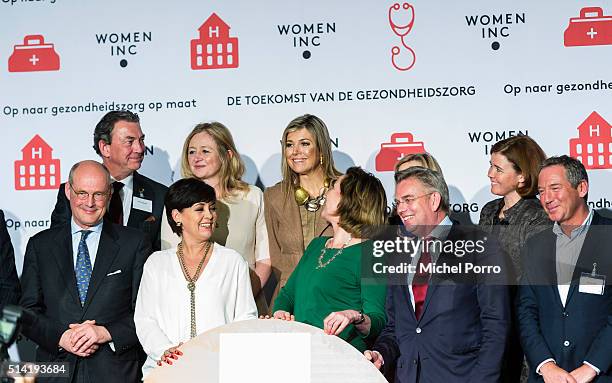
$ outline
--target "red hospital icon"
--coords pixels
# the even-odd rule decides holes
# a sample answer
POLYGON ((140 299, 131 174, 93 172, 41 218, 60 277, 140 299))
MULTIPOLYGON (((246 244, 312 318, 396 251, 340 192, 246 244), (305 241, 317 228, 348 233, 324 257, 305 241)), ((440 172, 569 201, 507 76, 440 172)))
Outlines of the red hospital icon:
POLYGON ((54 44, 45 43, 43 35, 25 35, 23 45, 14 45, 13 52, 9 58, 8 67, 9 72, 53 71, 60 70, 60 58, 54 48, 54 44))
POLYGON ((22 159, 14 161, 15 189, 19 190, 58 189, 60 182, 60 160, 52 158, 52 149, 39 135, 35 135, 22 149, 22 159))
POLYGON ((570 152, 570 156, 577 159, 582 162, 586 169, 608 169, 612 168, 612 127, 604 118, 594 111, 589 116, 578 128, 579 134, 579 138, 573 138, 569 140, 570 152))
POLYGON ((564 33, 564 46, 581 46, 604 45, 612 45, 612 16, 604 16, 602 8, 598 7, 586 7, 581 9, 580 13, 580 17, 575 17, 571 18, 568 26, 564 33))
POLYGON ((415 142, 411 133, 393 133, 390 142, 381 144, 381 148, 375 159, 375 169, 380 172, 387 171, 393 171, 396 163, 403 157, 406 155, 411 154, 425 153, 425 150, 423 142, 415 142))
POLYGON ((223 21, 216 13, 213 13, 199 28, 199 39, 191 40, 191 68, 195 70, 204 69, 237 68, 239 64, 238 59, 238 37, 229 37, 230 26, 223 21))

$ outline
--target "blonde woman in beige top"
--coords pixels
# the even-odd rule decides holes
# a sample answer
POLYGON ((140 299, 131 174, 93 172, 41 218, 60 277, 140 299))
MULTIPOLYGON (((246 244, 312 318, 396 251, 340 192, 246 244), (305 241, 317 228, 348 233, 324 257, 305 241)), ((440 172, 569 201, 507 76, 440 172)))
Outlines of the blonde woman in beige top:
MULTIPOLYGON (((217 223, 212 240, 241 254, 251 268, 252 287, 259 313, 269 312, 262 289, 271 274, 270 253, 264 211, 263 193, 260 189, 241 180, 245 168, 235 145, 229 129, 219 122, 198 124, 186 138, 183 149, 181 167, 183 178, 194 177, 206 183, 214 188, 217 200, 217 223)), ((172 231, 166 220, 163 220, 161 231, 161 250, 176 247, 179 239, 172 231)))

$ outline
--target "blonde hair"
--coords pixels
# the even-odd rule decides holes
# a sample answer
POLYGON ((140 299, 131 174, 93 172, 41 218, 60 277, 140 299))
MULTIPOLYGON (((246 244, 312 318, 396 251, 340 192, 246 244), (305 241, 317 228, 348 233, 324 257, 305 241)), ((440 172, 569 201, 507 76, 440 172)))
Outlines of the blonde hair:
POLYGON ((404 164, 409 162, 414 161, 421 163, 422 167, 438 172, 443 175, 443 173, 439 164, 433 155, 426 153, 419 153, 417 154, 409 154, 401 158, 396 164, 394 169, 396 173, 399 172, 399 168, 404 164))
POLYGON ((319 118, 313 115, 305 114, 294 119, 290 122, 283 132, 281 143, 282 162, 281 169, 283 180, 283 191, 288 195, 294 192, 295 187, 299 182, 299 176, 289 167, 285 152, 288 134, 304 128, 309 131, 314 138, 316 148, 319 153, 322 162, 321 166, 326 179, 333 180, 337 179, 341 174, 335 167, 333 161, 330 137, 325 123, 319 118))
POLYGON ((241 179, 245 171, 245 167, 237 150, 232 136, 228 128, 219 122, 197 124, 186 138, 183 147, 181 163, 181 173, 184 178, 195 177, 189 165, 188 157, 189 145, 192 138, 199 133, 206 133, 210 135, 217 145, 218 149, 217 153, 221 162, 219 187, 220 191, 220 199, 234 195, 236 191, 248 191, 248 184, 241 179))

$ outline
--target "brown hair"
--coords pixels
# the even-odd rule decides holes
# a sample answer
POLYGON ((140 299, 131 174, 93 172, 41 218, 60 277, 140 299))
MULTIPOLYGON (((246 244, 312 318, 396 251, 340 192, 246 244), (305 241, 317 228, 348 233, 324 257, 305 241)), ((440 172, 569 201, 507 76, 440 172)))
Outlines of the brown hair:
POLYGON ((522 174, 524 178, 523 185, 517 188, 517 193, 523 198, 536 196, 538 188, 538 176, 541 165, 547 157, 541 147, 531 138, 525 135, 519 135, 499 141, 492 146, 490 154, 497 153, 504 155, 513 166, 514 170, 522 174))
POLYGON ((204 132, 210 135, 218 146, 218 154, 221 164, 219 185, 221 198, 227 197, 232 195, 237 191, 248 191, 248 184, 240 179, 245 172, 245 167, 237 150, 230 132, 228 128, 219 122, 212 122, 198 124, 185 139, 182 153, 181 164, 181 170, 183 178, 195 177, 190 168, 188 158, 189 145, 192 138, 197 134, 204 132), (228 152, 228 150, 232 152, 232 156, 228 152))
POLYGON ((356 237, 361 238, 369 234, 373 233, 377 226, 384 224, 386 219, 387 200, 384 188, 380 180, 370 173, 367 173, 359 167, 349 167, 341 181, 340 188, 341 196, 336 213, 339 217, 339 226, 356 237))

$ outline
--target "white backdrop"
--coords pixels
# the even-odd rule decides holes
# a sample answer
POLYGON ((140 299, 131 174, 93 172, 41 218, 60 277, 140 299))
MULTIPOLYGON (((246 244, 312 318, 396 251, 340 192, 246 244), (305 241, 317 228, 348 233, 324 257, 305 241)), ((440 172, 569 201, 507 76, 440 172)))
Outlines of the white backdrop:
POLYGON ((178 161, 184 138, 197 122, 217 120, 229 126, 248 167, 247 181, 269 187, 280 179, 280 136, 288 121, 307 112, 321 117, 329 127, 339 169, 358 164, 380 176, 392 198, 392 173, 376 169, 376 156, 393 133, 409 133, 439 160, 450 187, 454 211, 463 210, 477 223, 480 206, 491 198, 486 174, 488 166, 487 148, 500 138, 521 132, 535 138, 549 155, 570 153, 570 139, 579 137, 577 128, 586 121, 581 143, 599 126, 601 137, 592 148, 603 152, 602 169, 591 169, 591 200, 609 208, 610 128, 606 120, 612 121, 612 71, 612 18, 595 18, 574 22, 564 39, 571 18, 579 17, 582 7, 603 7, 603 15, 612 15, 610 1, 469 1, 415 0, 410 2, 414 14, 412 29, 408 29, 410 8, 391 9, 394 1, 194 1, 139 1, 0 0, 0 51, 5 63, 0 72, 1 174, 0 207, 5 211, 20 271, 27 238, 48 226, 57 191, 49 185, 50 160, 59 159, 60 181, 64 181, 73 162, 97 157, 91 147, 93 127, 107 110, 90 110, 95 105, 125 104, 140 114, 149 150, 140 172, 167 185, 179 176, 178 161), (212 31, 203 27, 203 52, 220 44, 227 50, 228 37, 238 39, 227 68, 192 69, 191 40, 200 39, 198 30, 214 12, 212 31), (31 163, 46 170, 44 187, 35 175, 35 188, 15 177, 15 161, 28 177, 31 163), (43 35, 46 45, 22 46, 27 35, 43 35), (37 151, 42 144, 36 139, 32 148, 25 145, 38 134, 53 151, 37 151), (281 103, 262 104, 256 96, 270 96, 281 103), (53 50, 59 58, 59 70, 54 70, 53 50), (392 47, 400 50, 392 62, 392 47), (389 89, 399 96, 389 99, 389 89))

